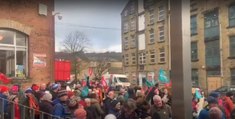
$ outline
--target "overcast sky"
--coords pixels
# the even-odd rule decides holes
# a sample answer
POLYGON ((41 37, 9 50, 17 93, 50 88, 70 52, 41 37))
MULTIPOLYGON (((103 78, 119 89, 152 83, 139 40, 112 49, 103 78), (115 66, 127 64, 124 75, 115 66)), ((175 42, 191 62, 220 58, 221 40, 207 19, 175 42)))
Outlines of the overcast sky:
POLYGON ((63 17, 61 20, 55 19, 55 33, 56 51, 62 50, 61 43, 67 33, 78 30, 84 32, 90 40, 91 45, 88 50, 90 52, 99 52, 112 51, 121 52, 121 19, 120 14, 128 0, 72 0, 55 0, 55 11, 60 12, 63 17))

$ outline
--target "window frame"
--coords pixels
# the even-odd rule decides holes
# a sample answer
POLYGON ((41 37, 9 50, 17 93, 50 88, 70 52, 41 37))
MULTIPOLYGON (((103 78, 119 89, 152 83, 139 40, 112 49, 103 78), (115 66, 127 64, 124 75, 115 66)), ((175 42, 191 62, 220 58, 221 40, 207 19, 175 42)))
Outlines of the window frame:
POLYGON ((155 41, 155 36, 154 29, 150 29, 149 32, 149 43, 154 43, 155 41))
POLYGON ((165 35, 164 30, 164 26, 159 26, 158 28, 159 42, 161 42, 165 41, 165 35))
POLYGON ((166 6, 162 5, 158 7, 158 21, 162 21, 165 20, 165 7, 166 6), (161 10, 161 8, 162 8, 162 9, 161 10))
POLYGON ((151 64, 154 63, 156 63, 156 54, 155 50, 150 50, 149 53, 149 60, 151 64), (155 57, 152 57, 153 56, 155 57))
POLYGON ((231 57, 235 57, 235 36, 230 36, 229 39, 229 56, 231 57), (233 39, 233 43, 232 41, 233 39), (233 53, 233 54, 232 55, 232 53, 233 53))
POLYGON ((197 61, 198 59, 198 42, 191 42, 191 60, 193 61, 197 61), (193 45, 194 43, 196 47, 193 47, 193 45), (196 51, 196 54, 192 53, 195 51, 196 51))
POLYGON ((139 64, 144 65, 142 64, 146 64, 146 53, 142 52, 143 53, 139 53, 139 64))
POLYGON ((159 63, 165 63, 166 62, 165 55, 165 49, 164 48, 160 48, 159 51, 159 63), (162 57, 162 55, 163 55, 163 56, 162 57), (162 59, 163 59, 163 60, 162 61, 162 59))
POLYGON ((193 15, 192 17, 191 15, 191 19, 190 23, 191 25, 190 24, 191 35, 196 35, 197 33, 197 15, 193 15), (193 21, 194 21, 196 22, 194 23, 193 21), (196 32, 191 32, 194 31, 196 32), (194 20, 192 19, 196 19, 194 20))
MULTIPOLYGON (((231 18, 231 11, 229 10, 232 8, 234 9, 234 12, 235 12, 235 3, 232 4, 229 6, 229 8, 228 8, 228 19, 229 20, 228 23, 229 23, 229 27, 235 27, 235 16, 233 16, 234 18, 231 18), (234 24, 231 24, 231 21, 233 21, 234 22, 234 24)), ((234 14, 235 14, 235 13, 234 14)))
MULTIPOLYGON (((29 75, 29 59, 27 58, 29 58, 28 54, 29 56, 28 46, 29 48, 28 42, 29 42, 28 38, 29 39, 27 35, 15 30, 5 29, 0 29, 1 31, 12 32, 13 32, 13 44, 8 44, 0 43, 0 50, 7 51, 13 51, 14 53, 14 64, 15 70, 14 68, 15 74, 14 72, 14 77, 21 78, 23 77, 17 77, 17 73, 16 69, 17 71, 16 65, 17 67, 17 52, 20 51, 24 51, 25 53, 25 75, 24 73, 25 77, 24 78, 28 77, 29 75), (17 34, 19 34, 23 36, 24 36, 25 43, 24 47, 23 45, 17 45, 17 34)), ((8 75, 7 73, 6 75, 8 75)))

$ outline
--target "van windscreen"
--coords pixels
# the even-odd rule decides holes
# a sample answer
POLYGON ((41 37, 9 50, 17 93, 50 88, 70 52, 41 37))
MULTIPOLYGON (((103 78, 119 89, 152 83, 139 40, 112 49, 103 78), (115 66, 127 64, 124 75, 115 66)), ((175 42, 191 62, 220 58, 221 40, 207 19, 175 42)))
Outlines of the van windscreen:
POLYGON ((127 78, 120 77, 118 78, 120 82, 128 82, 127 78))

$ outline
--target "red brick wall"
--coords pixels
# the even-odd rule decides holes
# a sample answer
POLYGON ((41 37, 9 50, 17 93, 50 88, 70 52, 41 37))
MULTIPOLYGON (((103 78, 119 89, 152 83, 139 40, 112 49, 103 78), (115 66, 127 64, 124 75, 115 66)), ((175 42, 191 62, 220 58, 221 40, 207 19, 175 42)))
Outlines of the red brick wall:
POLYGON ((52 15, 52 11, 54 10, 54 0, 0 0, 0 29, 3 28, 8 28, 23 32, 24 33, 28 35, 29 44, 28 47, 29 60, 28 64, 29 68, 29 76, 32 80, 32 83, 47 82, 54 78, 53 72, 54 60, 53 61, 54 51, 54 19, 52 15), (37 67, 33 66, 33 53, 46 54, 46 67, 37 67), (47 16, 45 16, 39 15, 39 3, 41 3, 47 5, 47 16))

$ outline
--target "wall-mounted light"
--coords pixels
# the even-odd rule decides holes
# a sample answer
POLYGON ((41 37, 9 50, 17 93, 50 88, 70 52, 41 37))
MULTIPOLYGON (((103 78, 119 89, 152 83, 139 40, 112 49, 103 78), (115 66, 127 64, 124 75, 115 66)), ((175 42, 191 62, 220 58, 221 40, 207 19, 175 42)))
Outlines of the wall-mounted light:
POLYGON ((60 20, 63 18, 60 12, 57 12, 53 11, 52 14, 54 16, 58 16, 56 17, 60 20))

